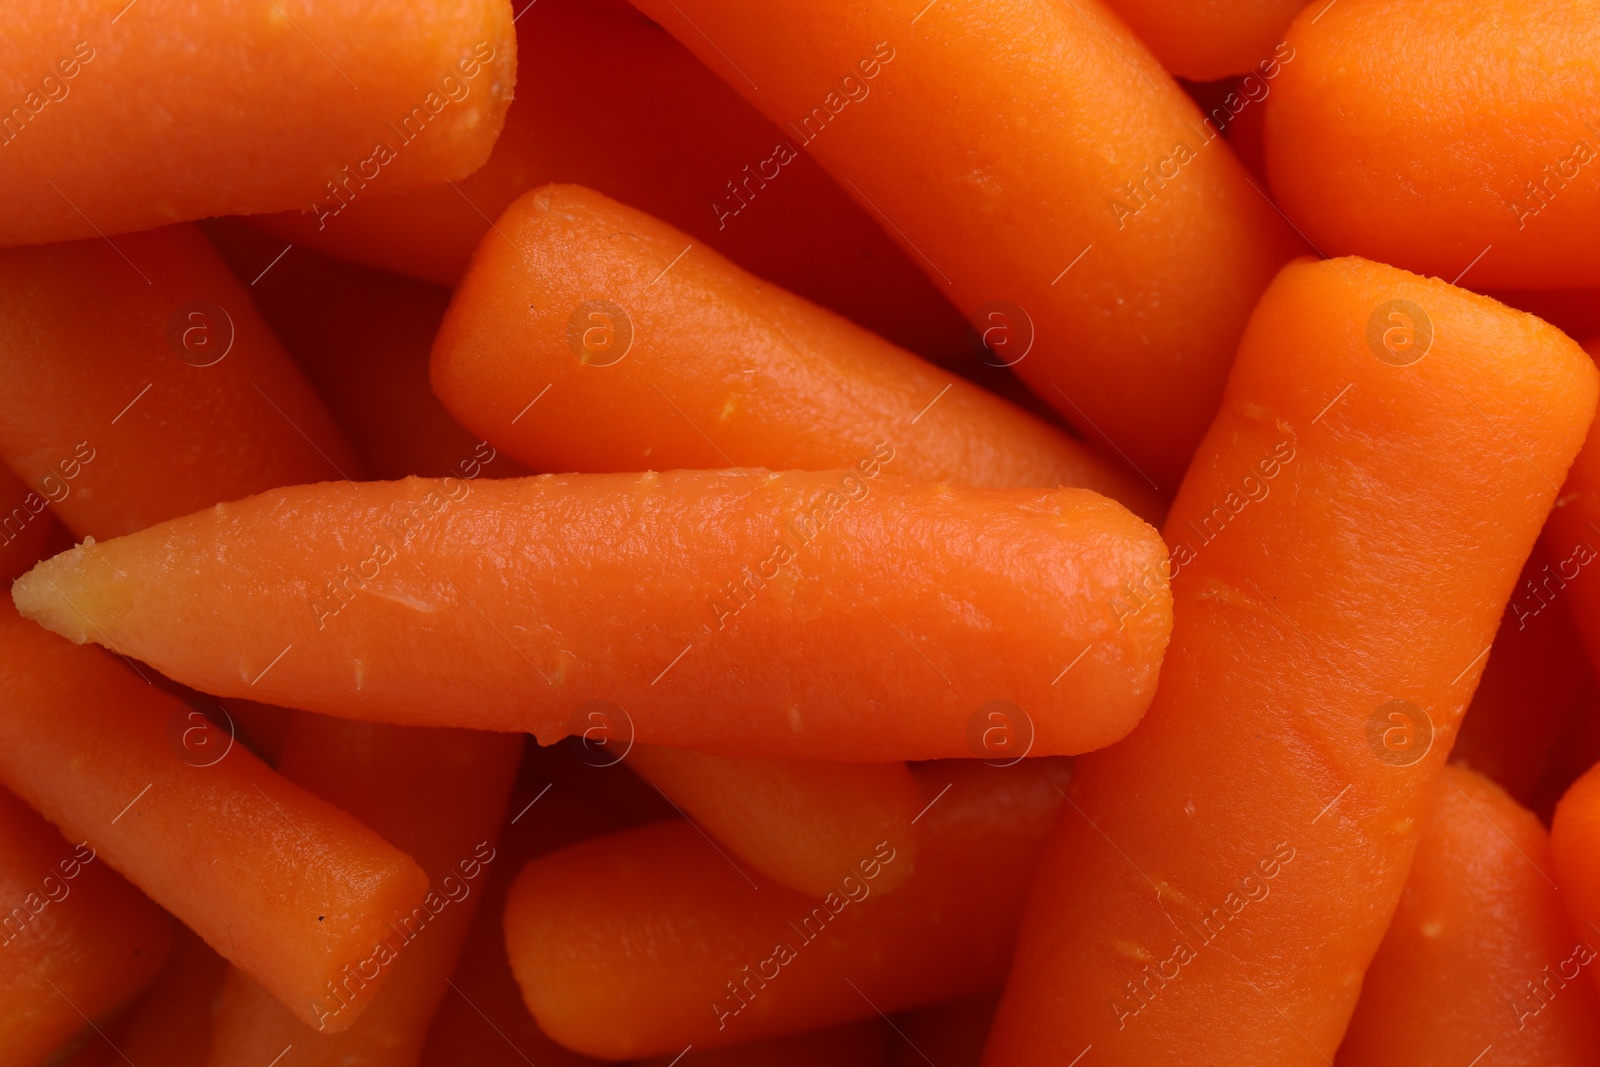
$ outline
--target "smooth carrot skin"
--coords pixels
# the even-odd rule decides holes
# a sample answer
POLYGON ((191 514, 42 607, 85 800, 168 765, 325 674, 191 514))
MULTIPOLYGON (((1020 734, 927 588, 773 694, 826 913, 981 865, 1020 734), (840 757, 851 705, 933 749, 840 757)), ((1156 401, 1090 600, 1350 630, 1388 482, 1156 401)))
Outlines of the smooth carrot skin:
POLYGON ((1600 1063, 1600 998, 1578 971, 1596 959, 1592 932, 1574 933, 1553 882, 1549 835, 1537 818, 1485 777, 1463 768, 1447 765, 1422 818, 1414 860, 1390 928, 1364 976, 1359 1003, 1337 1057, 1339 1067, 1459 1067, 1492 1050, 1493 1062, 1511 1067, 1580 1067, 1600 1063))
POLYGON ((353 455, 321 403, 256 313, 244 288, 196 227, 187 225, 118 238, 115 247, 103 239, 0 251, 0 456, 42 495, 74 534, 110 537, 274 486, 359 475, 353 455))
POLYGON ((739 466, 811 470, 849 467, 884 440, 894 446, 902 477, 990 486, 1081 486, 1114 497, 1145 517, 1158 519, 1162 504, 1137 474, 1103 462, 1066 434, 841 318, 744 272, 711 249, 696 248, 682 231, 580 186, 543 186, 517 199, 486 236, 435 341, 431 372, 435 390, 458 420, 537 470, 594 472, 739 466), (592 430, 604 418, 606 433, 592 430))
POLYGON ((919 823, 918 868, 892 896, 876 895, 876 873, 899 861, 887 851, 870 856, 821 903, 756 877, 753 886, 686 823, 672 820, 593 840, 549 854, 528 865, 511 889, 505 919, 508 956, 529 1007, 542 1028, 561 1044, 604 1059, 674 1055, 690 1044, 701 1050, 739 1044, 864 1018, 960 997, 994 987, 1004 972, 1035 857, 1059 805, 1069 767, 1063 760, 1030 760, 1002 769, 966 760, 918 765, 914 771, 927 802, 949 787, 919 823))
POLYGON ((1250 72, 1262 61, 1271 57, 1293 17, 1305 6, 1304 0, 1264 0, 1254 3, 1224 5, 1202 0, 1107 0, 1107 6, 1123 19, 1171 74, 1196 81, 1209 81, 1250 72))
POLYGON ((1405 880, 1419 822, 1515 580, 1592 417, 1599 375, 1575 343, 1541 321, 1444 283, 1355 258, 1289 265, 1263 297, 1242 342, 1222 406, 1167 519, 1178 623, 1156 701, 1140 728, 1121 744, 1079 761, 1068 810, 1046 850, 984 1062, 991 1067, 1067 1063, 1090 1045, 1097 1064, 1222 1063, 1322 1064, 1333 1055, 1405 880))
POLYGON ((0 118, 0 201, 8 206, 0 226, 0 245, 38 244, 113 235, 211 215, 337 206, 342 199, 463 177, 484 162, 501 127, 515 81, 516 55, 510 0, 479 0, 400 7, 378 3, 326 5, 294 0, 260 6, 233 0, 199 9, 178 0, 142 0, 136 13, 88 0, 63 0, 22 12, 0 46, 0 97, 10 110, 0 118))
POLYGON ((33 1067, 85 1026, 85 1014, 98 1019, 131 1001, 158 973, 172 943, 172 925, 167 915, 109 869, 90 844, 68 842, 14 795, 0 788, 0 932, 0 1066, 33 1067))
POLYGON ((1473 287, 1548 288, 1600 285, 1600 185, 1592 177, 1600 159, 1600 8, 1596 0, 1452 0, 1420 6, 1401 0, 1343 0, 1320 15, 1321 5, 1307 4, 1286 35, 1297 59, 1286 65, 1265 108, 1268 175, 1281 207, 1319 249, 1328 255, 1357 254, 1448 279, 1463 275, 1473 287), (1458 92, 1465 78, 1472 82, 1472 92, 1458 92))
POLYGON ((890 1064, 894 1067, 910 1067, 930 1060, 942 1067, 979 1067, 986 1039, 998 1000, 998 990, 957 1001, 923 1008, 900 1015, 893 1023, 905 1040, 892 1042, 890 1064))
POLYGON ((106 654, 58 640, 4 607, 0 611, 0 687, 0 781, 75 840, 86 840, 104 860, 314 1025, 316 1004, 335 980, 353 1005, 333 1025, 353 1020, 378 986, 351 973, 368 962, 378 939, 424 897, 427 879, 416 863, 344 812, 294 786, 237 744, 211 766, 197 765, 180 739, 189 709, 106 654))
MULTIPOLYGON (((213 1001, 228 965, 195 934, 179 924, 176 929, 173 951, 164 969, 128 1013, 115 1044, 128 1061, 144 1067, 204 1067, 211 1041, 213 1001)), ((122 1057, 112 1053, 119 1063, 122 1057)))
MULTIPOLYGON (((431 878, 430 895, 384 935, 394 955, 383 984, 356 1022, 336 1033, 316 1033, 241 971, 229 971, 216 1008, 209 1067, 254 1067, 289 1044, 296 1048, 296 1063, 331 1067, 415 1065, 419 1060, 428 1029, 469 929, 496 852, 493 845, 521 755, 522 739, 513 735, 400 727, 300 714, 295 721, 278 768, 285 777, 354 816, 416 860, 431 878)), ((333 998, 324 998, 325 1015, 316 1027, 327 1031, 345 1007, 333 998)))
POLYGON ((969 329, 957 312, 875 221, 798 148, 793 135, 768 121, 659 27, 623 2, 606 11, 588 0, 543 0, 531 9, 518 4, 518 91, 489 162, 453 187, 441 184, 405 193, 357 198, 322 225, 310 212, 250 218, 286 242, 454 288, 494 219, 527 190, 556 180, 588 186, 667 221, 755 274, 822 304, 930 358, 970 360, 969 329), (596 55, 605 56, 605 77, 596 80, 596 55))
POLYGON ((1110 744, 1131 729, 1150 700, 1171 622, 1159 537, 1126 509, 1088 491, 971 489, 893 480, 891 449, 847 472, 708 471, 319 485, 278 490, 55 557, 17 581, 13 593, 27 614, 77 641, 103 641, 202 691, 387 722, 533 732, 545 743, 588 730, 595 700, 619 706, 639 742, 692 747, 722 755, 874 761, 982 754, 973 737, 995 700, 1032 726, 1032 754, 1069 754, 1110 744))
MULTIPOLYGON (((887 1067, 886 1051, 893 1033, 881 1021, 871 1019, 801 1034, 793 1034, 738 1046, 700 1051, 690 1050, 676 1061, 682 1067, 814 1067, 820 1063, 836 1067, 887 1067)), ((670 1067, 674 1057, 661 1056, 635 1062, 640 1067, 670 1067)))
POLYGON ((883 871, 874 888, 886 893, 902 884, 915 868, 915 836, 912 824, 923 803, 905 763, 844 763, 809 760, 743 760, 714 756, 688 748, 672 749, 637 744, 628 754, 628 766, 662 790, 682 810, 762 874, 782 885, 820 899, 880 841, 892 842, 901 860, 883 871))
POLYGON ((1109 456, 1119 449, 1169 494, 1215 409, 1235 346, 1256 297, 1300 245, 1198 110, 1121 22, 1095 0, 992 0, 920 13, 926 2, 907 0, 871 6, 791 0, 754 6, 721 0, 638 0, 638 5, 789 133, 887 227, 978 328, 1009 345, 1005 358, 1038 394, 1109 456))

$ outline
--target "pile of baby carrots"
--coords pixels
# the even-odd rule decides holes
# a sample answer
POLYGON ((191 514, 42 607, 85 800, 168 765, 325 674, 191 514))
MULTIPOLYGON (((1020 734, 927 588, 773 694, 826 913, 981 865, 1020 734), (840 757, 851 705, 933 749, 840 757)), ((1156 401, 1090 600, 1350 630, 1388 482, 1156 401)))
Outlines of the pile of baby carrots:
POLYGON ((0 605, 0 1067, 540 1067, 625 1062, 670 1067, 1210 1067, 1600 1067, 1600 324, 1600 0, 763 0, 213 0, 56 0, 21 11, 0 37, 0 558, 12 595, 0 605))

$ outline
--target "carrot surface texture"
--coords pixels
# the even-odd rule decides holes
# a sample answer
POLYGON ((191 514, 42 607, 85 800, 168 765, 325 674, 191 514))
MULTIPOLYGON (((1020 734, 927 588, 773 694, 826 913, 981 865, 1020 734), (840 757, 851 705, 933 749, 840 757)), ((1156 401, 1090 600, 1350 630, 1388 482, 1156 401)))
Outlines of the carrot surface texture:
POLYGON ((1460 1067, 1477 1057, 1510 1067, 1588 1067, 1600 1062, 1600 998, 1579 971, 1595 961, 1594 934, 1573 932, 1554 882, 1548 833, 1535 816, 1482 776, 1458 766, 1446 766, 1422 817, 1414 861, 1391 925, 1363 980, 1360 1000, 1336 1059, 1340 1067, 1460 1067))
POLYGON ((12 794, 0 788, 0 1066, 35 1067, 93 1018, 102 1018, 132 1000, 158 973, 172 943, 173 931, 169 917, 105 865, 88 842, 70 843, 12 794))
POLYGON ((812 470, 846 468, 884 441, 894 448, 897 475, 920 480, 996 486, 1080 486, 1111 496, 1153 521, 1162 509, 1152 488, 1131 471, 1105 463, 1070 437, 948 371, 942 371, 833 314, 757 278, 663 222, 579 186, 544 186, 515 201, 484 240, 436 338, 432 362, 433 387, 458 420, 537 470, 596 472, 738 466, 812 470))
POLYGON ((925 0, 874 5, 788 0, 755 6, 721 0, 639 0, 638 5, 787 132, 875 216, 983 333, 997 362, 1012 365, 1036 393, 1109 455, 1119 449, 1169 494, 1212 415, 1235 347, 1255 299, 1299 244, 1206 119, 1121 22, 1095 0, 991 0, 924 11, 925 0))
POLYGON ((992 988, 1003 975, 1037 852, 1058 808, 1070 765, 1058 760, 1029 760, 1003 769, 963 760, 922 764, 913 769, 929 809, 919 824, 919 867, 895 894, 879 896, 876 880, 899 860, 891 846, 860 857, 821 901, 758 879, 747 880, 687 824, 672 820, 588 841, 539 858, 526 867, 509 894, 505 920, 507 951, 529 1008, 545 1032, 562 1044, 606 1060, 677 1055, 690 1043, 699 1050, 736 1045, 957 998, 992 988))
POLYGON ((483 0, 398 6, 374 1, 333 5, 296 0, 259 4, 233 0, 198 7, 180 0, 143 0, 124 9, 92 0, 52 0, 0 39, 0 155, 0 201, 8 206, 0 225, 0 245, 37 244, 128 232, 220 214, 305 209, 323 218, 360 196, 463 177, 485 161, 502 124, 515 81, 516 55, 510 0, 483 0))
POLYGON ((1087 491, 970 489, 896 481, 882 474, 895 454, 886 448, 847 472, 684 471, 653 474, 327 484, 278 490, 55 557, 17 581, 13 595, 28 614, 78 641, 103 641, 200 690, 364 719, 535 732, 545 744, 585 730, 597 706, 638 740, 731 755, 876 761, 985 754, 976 742, 997 702, 1029 731, 1033 754, 1069 754, 1110 744, 1130 730, 1149 702, 1172 621, 1158 535, 1121 506, 1087 491))
POLYGON ((1400 0, 1342 0, 1336 5, 1307 4, 1287 34, 1297 59, 1286 66, 1265 106, 1265 151, 1270 182, 1284 211, 1324 253, 1362 255, 1479 287, 1548 288, 1600 285, 1600 184, 1594 177, 1600 158, 1600 0, 1445 0, 1421 6, 1400 0))
POLYGON ((1351 257, 1287 266, 1263 298, 1242 341, 1220 414, 1199 451, 1167 521, 1178 622, 1151 713, 1124 743, 1079 760, 1067 808, 1045 852, 984 1063, 990 1067, 1061 1064, 1088 1052, 1096 1064, 1221 1063, 1324 1064, 1334 1053, 1403 886, 1423 814, 1514 582, 1594 413, 1598 375, 1580 348, 1549 325, 1470 292, 1351 257))
POLYGON ((351 1005, 331 1026, 352 1023, 383 977, 373 955, 391 920, 397 921, 423 898, 428 881, 416 863, 345 813, 287 781, 176 698, 145 682, 107 654, 56 639, 0 604, 0 781, 74 840, 86 841, 104 860, 314 1026, 321 1001, 338 999, 351 1005), (194 744, 189 731, 206 730, 209 744, 194 744))

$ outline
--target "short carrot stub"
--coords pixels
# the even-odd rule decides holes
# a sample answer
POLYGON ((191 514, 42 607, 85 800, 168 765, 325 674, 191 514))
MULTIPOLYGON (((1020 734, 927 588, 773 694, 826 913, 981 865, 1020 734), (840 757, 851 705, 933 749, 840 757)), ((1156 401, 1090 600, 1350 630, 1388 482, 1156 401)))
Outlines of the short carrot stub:
POLYGON ((1150 699, 1171 623, 1160 538, 1125 508, 1085 490, 973 489, 893 480, 893 448, 883 447, 848 472, 709 471, 320 485, 271 491, 112 541, 77 547, 20 578, 13 593, 29 615, 81 641, 105 641, 196 688, 333 714, 401 723, 535 732, 543 743, 590 730, 597 708, 620 735, 727 755, 864 761, 991 754, 996 720, 1015 720, 1032 754, 1069 754, 1110 744, 1131 729, 1150 699))

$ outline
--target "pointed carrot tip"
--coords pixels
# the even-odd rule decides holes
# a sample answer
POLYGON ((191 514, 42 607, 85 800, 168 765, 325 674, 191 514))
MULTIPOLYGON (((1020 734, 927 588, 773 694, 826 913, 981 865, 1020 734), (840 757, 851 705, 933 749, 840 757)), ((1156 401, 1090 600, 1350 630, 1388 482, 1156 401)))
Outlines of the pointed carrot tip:
POLYGON ((93 624, 81 608, 84 601, 93 598, 94 590, 86 575, 86 562, 94 547, 93 537, 88 537, 80 545, 40 562, 13 582, 11 591, 14 604, 22 616, 78 644, 93 640, 93 624))

